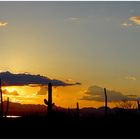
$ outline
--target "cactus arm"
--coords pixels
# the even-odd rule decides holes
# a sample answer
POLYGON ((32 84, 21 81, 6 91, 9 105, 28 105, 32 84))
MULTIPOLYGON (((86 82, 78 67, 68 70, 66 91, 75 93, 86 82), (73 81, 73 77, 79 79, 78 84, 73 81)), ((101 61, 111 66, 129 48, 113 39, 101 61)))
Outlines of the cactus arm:
POLYGON ((44 98, 44 102, 47 106, 48 105, 48 101, 45 99, 44 98))

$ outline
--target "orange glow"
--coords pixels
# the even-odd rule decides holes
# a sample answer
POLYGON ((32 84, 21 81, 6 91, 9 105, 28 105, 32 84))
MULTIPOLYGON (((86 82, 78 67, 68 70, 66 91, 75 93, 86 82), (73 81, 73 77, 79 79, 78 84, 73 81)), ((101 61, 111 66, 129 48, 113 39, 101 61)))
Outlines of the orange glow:
POLYGON ((17 91, 19 89, 17 87, 13 86, 9 87, 5 87, 3 88, 9 92, 17 91))
MULTIPOLYGON (((66 108, 74 108, 76 107, 76 103, 79 102, 79 104, 80 108, 87 107, 92 107, 97 108, 103 106, 104 106, 104 102, 90 101, 81 100, 82 96, 83 97, 85 89, 84 87, 76 86, 71 86, 67 87, 53 87, 53 103, 54 101, 55 105, 60 106, 66 108)), ((40 87, 21 86, 10 86, 8 87, 2 87, 2 90, 7 90, 8 93, 7 94, 3 94, 4 100, 7 100, 7 97, 9 97, 11 102, 14 102, 24 104, 44 104, 44 99, 46 99, 48 98, 47 94, 41 95, 37 95, 37 93, 40 89, 40 87), (17 95, 12 95, 13 92, 17 92, 19 94, 17 95)), ((114 103, 108 103, 109 107, 115 107, 116 104, 114 103)))

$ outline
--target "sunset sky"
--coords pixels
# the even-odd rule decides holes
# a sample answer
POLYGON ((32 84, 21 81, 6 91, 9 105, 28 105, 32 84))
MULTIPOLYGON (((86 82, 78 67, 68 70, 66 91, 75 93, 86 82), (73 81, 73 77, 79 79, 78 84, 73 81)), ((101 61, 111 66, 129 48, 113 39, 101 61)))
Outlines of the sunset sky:
MULTIPOLYGON (((82 83, 69 86, 58 86, 53 88, 53 100, 56 105, 66 107, 76 107, 76 102, 80 102, 80 107, 84 107, 88 106, 95 107, 104 106, 102 92, 104 87, 108 89, 109 99, 110 103, 115 100, 122 99, 123 95, 136 95, 140 96, 140 17, 140 2, 132 1, 124 2, 120 1, 116 2, 114 1, 110 2, 92 1, 88 2, 84 1, 69 1, 65 2, 45 1, 16 2, 0 1, 0 72, 2 73, 8 71, 13 74, 24 73, 28 73, 32 75, 38 75, 45 76, 51 79, 56 79, 68 83, 82 83)), ((10 101, 22 103, 43 104, 44 98, 47 98, 47 87, 38 86, 32 87, 28 85, 18 86, 2 87, 5 92, 4 97, 10 96, 10 101), (43 95, 36 95, 41 89, 43 95)))

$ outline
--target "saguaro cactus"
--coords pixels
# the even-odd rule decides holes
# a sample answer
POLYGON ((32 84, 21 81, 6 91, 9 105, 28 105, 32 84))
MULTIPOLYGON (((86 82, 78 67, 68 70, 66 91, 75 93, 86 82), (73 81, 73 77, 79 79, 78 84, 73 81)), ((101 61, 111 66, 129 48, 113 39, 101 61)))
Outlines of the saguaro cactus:
POLYGON ((9 108, 9 97, 7 97, 7 104, 6 109, 5 118, 8 114, 9 108))
POLYGON ((52 98, 52 84, 50 83, 48 83, 48 102, 45 98, 44 101, 44 102, 47 106, 48 104, 48 115, 51 115, 52 111, 52 105, 53 107, 52 98))
POLYGON ((107 97, 106 88, 104 88, 105 100, 105 116, 107 116, 107 97))
POLYGON ((2 87, 1 80, 0 78, 0 92, 1 104, 1 117, 3 117, 3 103, 2 92, 1 85, 2 87))
POLYGON ((137 101, 138 109, 140 112, 140 101, 138 100, 137 101))
POLYGON ((76 107, 77 115, 78 120, 79 118, 79 103, 77 101, 77 109, 76 107))

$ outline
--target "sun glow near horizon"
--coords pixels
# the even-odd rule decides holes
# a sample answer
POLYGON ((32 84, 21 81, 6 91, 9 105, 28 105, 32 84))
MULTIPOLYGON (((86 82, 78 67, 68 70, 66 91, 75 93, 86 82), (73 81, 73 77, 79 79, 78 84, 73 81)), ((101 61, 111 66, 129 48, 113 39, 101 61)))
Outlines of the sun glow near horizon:
MULTIPOLYGON (((76 103, 79 102, 80 108, 87 107, 92 107, 97 108, 103 106, 104 106, 104 102, 91 101, 87 101, 81 100, 83 93, 81 89, 80 91, 81 87, 76 86, 78 87, 53 87, 53 104, 54 102, 56 106, 58 106, 66 108, 74 108, 76 107, 76 103)), ((2 95, 4 96, 4 101, 6 101, 8 96, 10 98, 10 102, 18 103, 23 104, 36 104, 45 105, 43 100, 48 98, 47 92, 46 90, 46 94, 42 95, 37 95, 37 94, 41 87, 37 87, 21 86, 9 86, 7 87, 2 87, 2 90, 7 90, 7 93, 2 95), (19 94, 17 95, 12 95, 13 92, 17 92, 19 94)), ((116 105, 113 103, 108 103, 109 107, 113 107, 116 105)), ((47 88, 46 89, 47 91, 47 88)))

